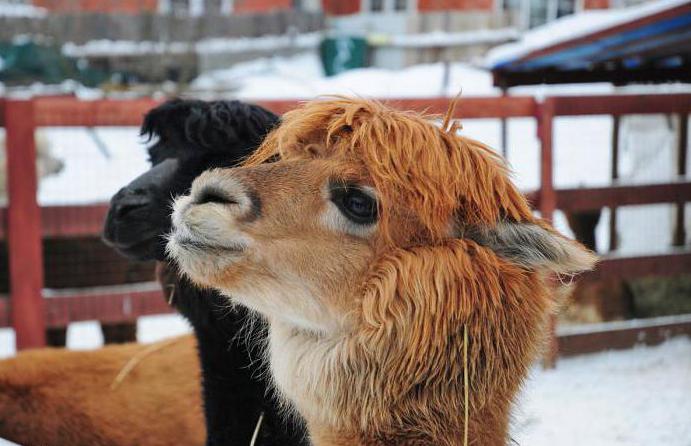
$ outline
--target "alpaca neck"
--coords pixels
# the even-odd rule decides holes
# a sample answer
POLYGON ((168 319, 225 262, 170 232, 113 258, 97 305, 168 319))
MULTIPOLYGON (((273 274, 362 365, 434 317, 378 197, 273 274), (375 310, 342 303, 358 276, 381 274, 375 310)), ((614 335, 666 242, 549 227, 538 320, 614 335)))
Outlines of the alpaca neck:
MULTIPOLYGON (((361 348, 362 343, 348 337, 329 339, 299 330, 291 326, 272 321, 269 350, 271 367, 278 388, 307 421, 313 446, 416 446, 421 445, 462 446, 465 422, 463 415, 463 394, 454 387, 447 390, 420 388, 410 392, 434 392, 434 396, 426 398, 409 398, 400 405, 385 402, 390 399, 385 390, 399 386, 395 375, 379 369, 376 358, 371 358, 371 353, 361 348), (439 408, 459 408, 450 413, 440 412, 439 408), (395 422, 398 416, 405 418, 404 422, 395 422)), ((487 402, 482 410, 469 416, 469 444, 481 444, 485 446, 504 446, 507 435, 510 401, 498 398, 487 402)))

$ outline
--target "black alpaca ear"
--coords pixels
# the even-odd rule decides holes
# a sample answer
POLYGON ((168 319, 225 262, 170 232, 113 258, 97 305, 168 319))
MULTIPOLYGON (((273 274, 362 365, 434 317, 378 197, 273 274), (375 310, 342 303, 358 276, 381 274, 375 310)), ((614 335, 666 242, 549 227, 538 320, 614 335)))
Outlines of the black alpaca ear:
POLYGON ((529 269, 536 270, 543 270, 560 274, 574 274, 589 270, 593 268, 597 260, 596 256, 577 242, 563 236, 552 229, 548 229, 534 223, 510 222, 500 222, 493 228, 485 227, 481 228, 477 227, 465 229, 462 236, 490 249, 499 256, 529 269))

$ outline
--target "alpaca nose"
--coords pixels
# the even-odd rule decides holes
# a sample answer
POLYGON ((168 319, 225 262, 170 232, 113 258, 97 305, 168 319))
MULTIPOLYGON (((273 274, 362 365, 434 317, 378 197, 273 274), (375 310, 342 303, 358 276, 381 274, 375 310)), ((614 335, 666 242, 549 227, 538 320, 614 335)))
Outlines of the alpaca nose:
POLYGON ((117 193, 113 199, 114 205, 114 213, 116 218, 121 220, 130 216, 133 211, 147 207, 151 202, 151 198, 148 191, 144 189, 139 189, 123 188, 117 193))
POLYGON ((261 203, 258 194, 239 179, 233 176, 212 173, 210 174, 203 174, 193 184, 191 194, 191 204, 198 206, 209 204, 215 204, 224 205, 225 212, 231 213, 234 217, 247 222, 256 219, 259 215, 261 211, 261 203))
POLYGON ((235 198, 230 194, 228 193, 213 187, 207 186, 198 193, 193 203, 199 205, 210 203, 225 204, 239 204, 239 200, 235 198))

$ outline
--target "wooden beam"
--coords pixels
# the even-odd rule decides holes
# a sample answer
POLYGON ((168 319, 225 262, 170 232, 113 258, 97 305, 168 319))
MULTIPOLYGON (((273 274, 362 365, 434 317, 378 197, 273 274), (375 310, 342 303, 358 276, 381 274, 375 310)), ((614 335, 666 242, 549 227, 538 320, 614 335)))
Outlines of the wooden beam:
MULTIPOLYGON (((467 119, 484 118, 534 117, 537 109, 537 103, 534 98, 525 96, 479 97, 465 97, 461 96, 455 111, 454 117, 467 119)), ((451 98, 388 98, 381 101, 403 110, 411 110, 442 115, 446 113, 451 103, 451 98)), ((260 105, 278 114, 282 114, 293 109, 306 100, 261 100, 255 101, 248 99, 247 101, 260 105)))
POLYGON ((109 208, 109 204, 96 204, 98 205, 80 206, 50 206, 41 208, 42 222, 42 232, 44 237, 53 237, 51 238, 64 237, 101 236, 105 218, 109 208))
POLYGON ((72 322, 90 320, 97 320, 110 323, 133 321, 142 316, 175 312, 165 300, 160 285, 156 282, 149 283, 73 290, 53 290, 50 297, 46 297, 46 315, 47 325, 51 327, 63 327, 72 322))
MULTIPOLYGON (((538 135, 540 142, 541 157, 540 170, 539 210, 542 218, 550 222, 553 220, 553 214, 556 209, 556 194, 554 189, 553 176, 553 129, 554 103, 548 97, 539 108, 538 119, 538 135)), ((543 367, 550 369, 555 368, 559 350, 558 341, 555 334, 556 324, 556 315, 550 315, 548 326, 548 342, 543 359, 543 367)))
POLYGON ((551 97, 546 100, 554 101, 554 116, 610 115, 637 114, 659 114, 688 113, 691 109, 691 94, 628 94, 626 95, 604 95, 582 96, 563 96, 551 97))
POLYGON ((37 126, 83 126, 87 127, 100 126, 140 126, 144 115, 152 108, 161 102, 148 98, 129 100, 114 100, 110 99, 87 101, 69 97, 49 97, 35 99, 35 120, 37 126))
POLYGON ((558 330, 558 335, 560 350, 560 356, 565 357, 610 350, 628 349, 638 345, 657 345, 674 336, 691 336, 691 315, 681 315, 639 320, 621 321, 598 324, 588 324, 571 327, 563 327, 558 330))
POLYGON ((603 278, 610 278, 631 279, 652 276, 670 276, 682 274, 688 274, 691 269, 691 250, 685 249, 676 249, 660 254, 654 254, 634 257, 615 255, 603 255, 595 270, 582 275, 582 280, 599 280, 603 278))
POLYGON ((9 296, 0 296, 0 328, 10 327, 12 326, 11 321, 11 314, 9 300, 10 302, 9 296))
POLYGON ((6 104, 7 156, 7 175, 9 204, 7 219, 7 228, 12 325, 15 330, 17 349, 41 347, 45 345, 45 322, 43 301, 41 293, 43 282, 40 211, 36 198, 37 184, 35 139, 34 105, 31 100, 8 100, 6 104))
MULTIPOLYGON (((613 115, 613 122, 611 146, 611 175, 610 179, 614 184, 619 179, 619 149, 620 125, 621 117, 618 115, 613 115)), ((617 221, 617 210, 616 206, 610 206, 609 235, 609 251, 615 251, 618 246, 617 221)))
MULTIPOLYGON (((677 176, 685 177, 687 173, 686 165, 687 163, 688 139, 688 120, 689 116, 686 112, 679 115, 679 127, 677 150, 677 176)), ((675 246, 684 246, 686 241, 685 220, 685 208, 686 202, 682 201, 676 203, 675 225, 672 244, 675 246)))
POLYGON ((575 211, 599 209, 604 207, 638 205, 662 203, 673 203, 685 201, 691 201, 691 182, 682 179, 675 182, 656 184, 618 184, 610 186, 589 188, 561 189, 556 191, 557 201, 556 207, 564 211, 575 211))
MULTIPOLYGON (((139 316, 171 313, 175 311, 165 300, 158 282, 67 290, 47 290, 44 300, 46 327, 64 327, 72 322, 95 320, 110 322, 126 322, 136 320, 139 316)), ((10 308, 8 299, 0 297, 0 327, 11 327, 10 308)))

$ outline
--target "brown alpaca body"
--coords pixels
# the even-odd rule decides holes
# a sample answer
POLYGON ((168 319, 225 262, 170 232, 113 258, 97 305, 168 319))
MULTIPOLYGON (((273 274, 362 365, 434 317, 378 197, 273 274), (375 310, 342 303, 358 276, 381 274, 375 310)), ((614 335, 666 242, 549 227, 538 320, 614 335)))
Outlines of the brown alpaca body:
POLYGON ((110 346, 94 351, 71 351, 59 349, 44 349, 20 353, 17 357, 0 361, 0 437, 28 446, 121 446, 144 445, 160 446, 203 445, 205 436, 200 397, 199 372, 195 342, 191 335, 150 345, 134 344, 110 346), (116 378, 126 365, 139 355, 141 359, 131 371, 115 384, 116 378))
POLYGON ((549 279, 553 273, 574 273, 590 268, 595 259, 578 244, 562 237, 532 214, 525 200, 510 181, 503 163, 484 145, 455 135, 455 129, 440 129, 420 115, 397 112, 373 101, 340 99, 309 104, 287 115, 245 167, 210 171, 195 180, 190 195, 177 200, 173 217, 175 229, 167 247, 184 272, 199 284, 216 287, 234 300, 264 315, 270 323, 268 358, 277 388, 307 421, 313 443, 318 446, 363 445, 462 445, 466 429, 470 445, 502 445, 507 442, 509 411, 519 388, 540 347, 545 324, 555 305, 555 287, 549 279))

